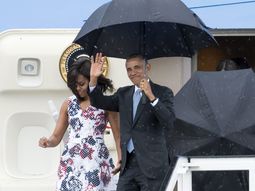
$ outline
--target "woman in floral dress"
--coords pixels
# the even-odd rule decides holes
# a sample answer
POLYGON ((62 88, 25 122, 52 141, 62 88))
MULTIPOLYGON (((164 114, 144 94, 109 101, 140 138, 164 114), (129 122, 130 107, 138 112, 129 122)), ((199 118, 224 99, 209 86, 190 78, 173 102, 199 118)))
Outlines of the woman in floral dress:
MULTIPOLYGON (((46 148, 47 147, 54 147, 58 145, 62 139, 67 128, 70 124, 68 141, 65 145, 60 161, 58 173, 59 178, 57 182, 57 191, 108 191, 116 189, 117 177, 113 176, 115 174, 119 171, 121 158, 120 153, 118 118, 117 113, 105 111, 91 106, 88 94, 87 94, 89 85, 90 75, 90 62, 86 57, 81 57, 74 63, 68 72, 67 77, 67 85, 72 91, 74 95, 65 100, 61 107, 59 117, 53 134, 48 138, 44 137, 39 140, 39 146, 46 148), (104 142, 103 135, 108 120, 111 126, 115 141, 118 154, 118 161, 116 167, 114 167, 114 163, 104 142)), ((103 76, 102 75, 98 82, 103 92, 114 89, 113 88, 111 81, 103 76)))

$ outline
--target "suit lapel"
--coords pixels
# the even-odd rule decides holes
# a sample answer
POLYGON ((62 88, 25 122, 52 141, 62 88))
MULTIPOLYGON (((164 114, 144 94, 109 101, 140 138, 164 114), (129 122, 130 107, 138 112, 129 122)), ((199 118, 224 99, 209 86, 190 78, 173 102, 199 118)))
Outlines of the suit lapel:
POLYGON ((125 99, 124 99, 126 103, 126 105, 125 103, 127 110, 126 108, 127 114, 127 116, 126 114, 128 120, 132 126, 133 118, 133 100, 134 86, 132 86, 128 91, 126 95, 125 93, 125 99))
POLYGON ((134 126, 139 118, 139 117, 141 114, 144 108, 148 101, 147 100, 146 98, 146 103, 144 104, 142 104, 142 100, 140 100, 139 104, 138 104, 136 112, 134 121, 133 122, 133 126, 134 126))

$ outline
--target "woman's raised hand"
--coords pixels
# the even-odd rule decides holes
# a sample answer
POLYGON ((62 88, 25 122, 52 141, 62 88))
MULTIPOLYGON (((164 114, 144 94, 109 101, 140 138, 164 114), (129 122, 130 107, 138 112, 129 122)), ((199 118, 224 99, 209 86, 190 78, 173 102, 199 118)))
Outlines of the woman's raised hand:
POLYGON ((102 56, 102 53, 97 53, 95 57, 95 60, 93 56, 91 56, 91 65, 90 76, 93 78, 98 78, 103 72, 103 64, 105 60, 105 57, 102 56))

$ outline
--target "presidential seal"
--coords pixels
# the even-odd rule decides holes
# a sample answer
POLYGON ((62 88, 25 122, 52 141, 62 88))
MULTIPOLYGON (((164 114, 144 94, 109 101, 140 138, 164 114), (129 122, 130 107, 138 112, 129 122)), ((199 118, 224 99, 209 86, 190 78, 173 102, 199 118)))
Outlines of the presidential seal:
MULTIPOLYGON (((66 83, 67 81, 67 76, 68 70, 71 66, 77 59, 81 57, 87 57, 85 58, 89 59, 91 58, 86 54, 85 53, 83 47, 80 46, 80 45, 73 43, 65 49, 60 58, 59 65, 59 69, 61 76, 66 83)), ((107 76, 108 72, 108 64, 109 66, 108 60, 109 59, 105 58, 105 62, 103 64, 103 75, 106 76, 107 76)))

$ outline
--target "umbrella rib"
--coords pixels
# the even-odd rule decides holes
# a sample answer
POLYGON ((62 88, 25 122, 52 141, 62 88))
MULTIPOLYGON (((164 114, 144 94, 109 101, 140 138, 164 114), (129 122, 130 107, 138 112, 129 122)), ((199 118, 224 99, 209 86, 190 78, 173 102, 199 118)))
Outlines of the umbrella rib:
MULTIPOLYGON (((103 16, 101 18, 100 24, 99 24, 97 29, 100 29, 104 27, 108 27, 106 26, 108 25, 102 26, 101 20, 102 22, 106 16, 106 14, 103 14, 103 16)), ((108 1, 109 4, 105 10, 105 13, 107 13, 109 8, 111 5, 110 1, 109 3, 108 1)), ((107 4, 107 3, 106 2, 106 4, 107 4)))
MULTIPOLYGON (((183 37, 184 43, 185 41, 185 46, 187 47, 189 54, 189 55, 193 55, 193 51, 192 53, 191 48, 189 44, 183 31, 182 32, 182 28, 178 25, 182 25, 180 24, 176 24, 176 25, 180 32, 183 37), (186 46, 187 45, 189 46, 186 46)), ((185 26, 184 24, 183 26, 185 26)))
MULTIPOLYGON (((200 87, 203 92, 204 97, 203 95, 204 104, 206 102, 208 105, 208 109, 210 109, 210 113, 211 112, 214 123, 216 123, 215 126, 212 127, 219 129, 218 130, 220 130, 219 127, 219 125, 216 119, 214 111, 213 111, 210 103, 207 97, 205 92, 206 92, 203 86, 202 85, 201 80, 200 82, 200 78, 198 78, 198 83, 201 84, 197 87, 200 87)), ((204 112, 200 112, 202 113, 204 117, 208 119, 208 115, 206 116, 204 112)), ((200 94, 200 98, 202 94, 201 93, 202 92, 196 92, 199 93, 200 93, 200 94)))
MULTIPOLYGON (((226 125, 226 127, 230 127, 226 129, 232 130, 231 129, 233 130, 234 124, 236 124, 235 122, 240 120, 240 117, 235 115, 239 114, 241 114, 235 111, 242 109, 240 108, 245 108, 245 102, 243 101, 238 101, 236 105, 234 107, 234 109, 233 109, 231 114, 230 117, 231 120, 228 121, 226 125)), ((246 79, 243 87, 242 88, 241 93, 242 93, 244 94, 240 96, 242 97, 246 97, 244 96, 247 95, 248 91, 248 87, 250 86, 246 85, 245 84, 248 84, 249 80, 247 76, 246 79)), ((248 76, 250 75, 246 75, 248 76)))
MULTIPOLYGON (((203 102, 206 102, 208 104, 208 108, 212 108, 210 106, 210 104, 208 100, 205 95, 205 91, 203 87, 203 89, 199 89, 198 91, 197 87, 198 87, 202 88, 202 84, 198 79, 197 77, 196 80, 197 81, 192 81, 192 86, 197 86, 192 88, 195 90, 197 90, 196 93, 197 97, 198 97, 202 98, 201 97, 205 98, 203 102), (203 95, 205 96, 200 96, 203 95), (199 84, 201 85, 198 85, 199 84)), ((197 108, 199 107, 192 106, 194 105, 190 103, 192 102, 187 101, 186 103, 193 108, 193 110, 197 112, 198 113, 202 114, 202 115, 205 119, 209 118, 203 113, 205 112, 200 112, 202 111, 197 108)), ((213 113, 213 118, 216 123, 217 123, 217 124, 213 126, 215 127, 219 127, 219 125, 216 120, 215 118, 215 114, 211 111, 212 115, 213 113)), ((214 134, 217 134, 215 131, 214 134)), ((205 105, 207 104, 202 103, 205 105)), ((195 77, 194 75, 193 79, 195 77)), ((207 121, 206 119, 205 121, 207 121)))

